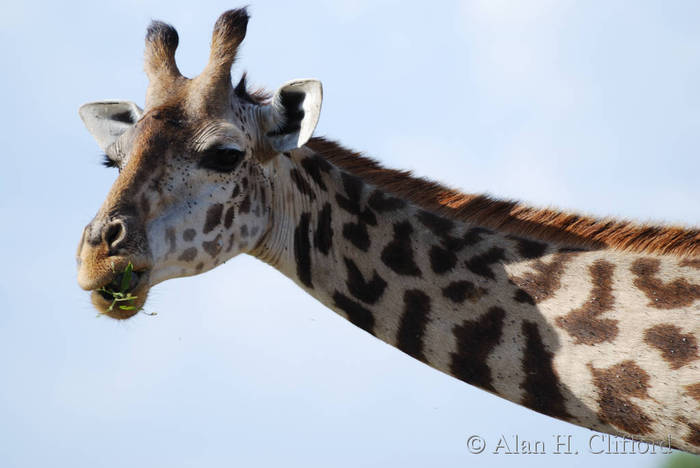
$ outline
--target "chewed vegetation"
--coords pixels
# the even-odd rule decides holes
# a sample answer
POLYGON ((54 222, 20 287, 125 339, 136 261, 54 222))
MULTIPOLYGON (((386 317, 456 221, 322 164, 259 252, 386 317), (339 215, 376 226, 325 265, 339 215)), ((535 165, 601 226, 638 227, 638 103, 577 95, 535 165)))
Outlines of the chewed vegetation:
POLYGON ((122 273, 120 279, 118 275, 112 283, 97 290, 97 291, 106 295, 112 298, 112 302, 107 311, 113 311, 116 305, 121 310, 135 310, 136 306, 132 304, 138 297, 131 294, 128 290, 131 283, 133 272, 133 264, 129 262, 122 273))
MULTIPOLYGON (((137 306, 133 303, 139 296, 132 295, 129 291, 134 276, 133 265, 130 261, 122 273, 116 276, 114 280, 109 284, 96 290, 105 297, 111 298, 112 302, 106 311, 111 312, 116 307, 121 310, 127 311, 136 310, 137 306)), ((148 313, 142 310, 146 315, 156 315, 156 313, 148 313)))

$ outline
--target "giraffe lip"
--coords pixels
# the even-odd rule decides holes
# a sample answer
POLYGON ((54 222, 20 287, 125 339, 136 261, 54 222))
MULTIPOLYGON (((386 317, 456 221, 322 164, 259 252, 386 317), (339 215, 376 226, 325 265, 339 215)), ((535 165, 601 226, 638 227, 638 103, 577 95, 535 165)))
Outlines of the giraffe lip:
POLYGON ((111 280, 105 283, 101 287, 91 290, 91 302, 100 313, 116 319, 124 320, 131 317, 141 310, 146 301, 149 289, 149 279, 150 270, 132 270, 129 283, 124 290, 121 286, 124 273, 119 273, 112 276, 111 280))

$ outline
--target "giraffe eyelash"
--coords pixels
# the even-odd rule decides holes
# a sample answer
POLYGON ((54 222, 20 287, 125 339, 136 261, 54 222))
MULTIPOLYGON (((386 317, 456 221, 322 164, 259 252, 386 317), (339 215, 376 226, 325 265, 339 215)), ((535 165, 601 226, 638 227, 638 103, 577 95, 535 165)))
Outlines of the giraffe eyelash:
POLYGON ((104 167, 111 168, 119 168, 119 166, 118 162, 106 154, 102 154, 102 159, 101 163, 104 167))

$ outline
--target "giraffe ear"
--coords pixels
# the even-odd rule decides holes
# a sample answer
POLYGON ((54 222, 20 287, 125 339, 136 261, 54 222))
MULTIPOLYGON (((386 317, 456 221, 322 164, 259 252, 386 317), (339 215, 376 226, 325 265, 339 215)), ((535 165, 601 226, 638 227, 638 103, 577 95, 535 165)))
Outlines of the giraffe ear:
POLYGON ((142 116, 143 112, 135 103, 127 101, 105 101, 103 102, 94 102, 85 104, 79 108, 79 114, 88 130, 93 136, 102 150, 105 151, 114 141, 137 121, 142 116))
POLYGON ((296 80, 286 83, 275 92, 270 106, 272 129, 266 133, 272 148, 278 152, 289 151, 303 146, 311 137, 319 119, 322 99, 322 86, 320 81, 310 79, 296 80))

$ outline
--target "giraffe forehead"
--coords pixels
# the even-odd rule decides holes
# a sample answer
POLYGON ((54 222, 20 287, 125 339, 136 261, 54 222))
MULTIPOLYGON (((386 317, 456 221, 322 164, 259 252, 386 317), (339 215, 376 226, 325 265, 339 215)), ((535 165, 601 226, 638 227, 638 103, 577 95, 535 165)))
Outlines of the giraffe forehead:
POLYGON ((154 109, 146 112, 136 124, 128 131, 123 134, 118 140, 125 152, 132 153, 143 153, 156 152, 161 153, 170 146, 174 146, 186 141, 191 134, 192 122, 178 106, 154 109))
POLYGON ((156 134, 165 135, 169 141, 185 143, 188 148, 198 150, 204 149, 212 144, 212 140, 223 143, 241 141, 245 140, 254 126, 254 119, 246 104, 233 99, 229 107, 230 112, 223 113, 208 113, 196 108, 192 109, 184 99, 180 99, 165 106, 148 111, 136 125, 136 130, 139 134, 149 138, 156 134))
POLYGON ((174 155, 180 158, 186 158, 190 132, 187 122, 177 110, 169 109, 161 109, 147 113, 129 130, 119 137, 115 144, 107 149, 107 153, 121 161, 121 171, 111 189, 106 201, 106 206, 115 207, 134 202, 146 191, 154 190, 162 193, 165 185, 157 182, 164 180, 166 171, 180 165, 167 164, 168 159, 174 155))
POLYGON ((128 157, 129 162, 135 160, 142 164, 153 164, 162 163, 166 156, 184 157, 191 153, 203 150, 217 141, 223 143, 240 139, 241 133, 234 124, 216 119, 193 119, 176 107, 149 111, 131 130, 120 137, 117 151, 128 157))

